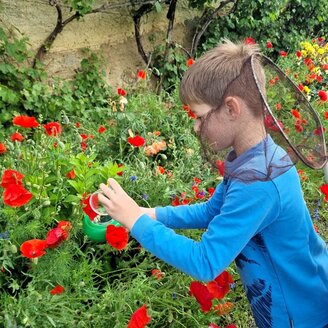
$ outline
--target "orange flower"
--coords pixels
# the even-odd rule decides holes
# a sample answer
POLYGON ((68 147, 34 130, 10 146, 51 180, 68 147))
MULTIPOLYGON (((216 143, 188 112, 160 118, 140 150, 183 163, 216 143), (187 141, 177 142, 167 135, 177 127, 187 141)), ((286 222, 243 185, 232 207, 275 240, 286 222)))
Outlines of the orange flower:
POLYGON ((148 315, 146 305, 144 305, 138 309, 133 313, 129 322, 127 326, 127 328, 143 328, 151 321, 151 317, 148 315))
POLYGON ((151 272, 152 276, 154 276, 159 280, 164 277, 165 274, 161 271, 158 269, 152 269, 151 272))
POLYGON ((76 171, 73 170, 69 171, 66 175, 66 177, 70 179, 74 179, 76 176, 75 172, 76 171))
POLYGON ((46 252, 44 250, 46 249, 47 245, 45 240, 33 239, 31 240, 26 241, 21 245, 20 250, 23 256, 29 258, 35 258, 43 256, 46 252))
POLYGON ((63 293, 65 289, 64 288, 64 287, 60 285, 56 285, 51 291, 50 289, 50 294, 54 295, 58 295, 63 293))
POLYGON ((222 304, 218 304, 218 305, 214 307, 214 312, 218 315, 223 315, 227 314, 231 312, 234 306, 232 302, 226 302, 222 304))

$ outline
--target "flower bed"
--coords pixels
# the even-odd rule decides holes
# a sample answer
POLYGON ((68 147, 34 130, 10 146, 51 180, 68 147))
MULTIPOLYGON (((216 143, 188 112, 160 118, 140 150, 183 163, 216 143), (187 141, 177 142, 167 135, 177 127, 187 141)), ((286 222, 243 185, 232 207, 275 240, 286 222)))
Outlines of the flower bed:
MULTIPOLYGON (((141 206, 174 205, 202 202, 211 196, 224 171, 223 163, 218 163, 215 171, 200 158, 198 140, 191 132, 194 117, 189 108, 180 104, 175 95, 159 97, 149 91, 146 71, 139 71, 134 86, 120 86, 103 108, 89 109, 80 116, 63 114, 60 121, 13 113, 12 122, 1 135, 0 144, 1 201, 0 206, 0 301, 2 305, 0 319, 6 326, 43 327, 67 327, 73 325, 77 327, 197 327, 252 327, 253 323, 247 302, 234 263, 214 280, 206 284, 196 281, 172 268, 149 254, 121 227, 109 220, 105 225, 90 207, 88 200, 91 193, 97 190, 100 183, 114 176, 141 206)), ((327 44, 322 40, 302 43, 300 51, 295 54, 282 52, 278 63, 287 71, 318 111, 326 128, 328 119, 327 96, 327 44)), ((328 241, 327 216, 328 186, 322 171, 312 171, 300 164, 298 168, 306 200, 319 233, 328 241)), ((200 238, 202 231, 182 231, 186 235, 196 239, 200 238)), ((283 104, 276 103, 276 111, 283 104)))

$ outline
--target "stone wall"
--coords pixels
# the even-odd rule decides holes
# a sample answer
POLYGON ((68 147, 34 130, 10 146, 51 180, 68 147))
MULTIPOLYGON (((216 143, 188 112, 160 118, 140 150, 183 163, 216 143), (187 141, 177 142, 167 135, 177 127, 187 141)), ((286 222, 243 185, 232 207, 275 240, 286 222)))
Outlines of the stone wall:
MULTIPOLYGON (((111 10, 104 13, 99 13, 87 15, 78 21, 75 20, 68 24, 58 36, 44 59, 49 74, 66 79, 71 77, 85 55, 82 50, 86 48, 103 55, 106 63, 108 81, 113 84, 123 83, 126 78, 135 75, 137 69, 145 68, 145 64, 138 52, 134 35, 134 24, 128 8, 111 10)), ((57 19, 57 12, 55 7, 49 5, 49 0, 0 0, 0 25, 6 29, 13 31, 17 37, 28 36, 31 50, 35 52, 55 27, 57 19)), ((142 18, 141 30, 142 38, 146 52, 151 51, 156 43, 164 41, 168 22, 166 16, 167 6, 160 13, 152 13, 142 18)), ((191 20, 197 13, 187 8, 186 2, 180 1, 177 9, 173 36, 173 40, 188 47, 190 40, 190 28, 191 20)), ((62 5, 64 20, 72 15, 67 6, 62 5)), ((113 3, 113 1, 100 0, 95 3, 95 8, 105 3, 113 3)))

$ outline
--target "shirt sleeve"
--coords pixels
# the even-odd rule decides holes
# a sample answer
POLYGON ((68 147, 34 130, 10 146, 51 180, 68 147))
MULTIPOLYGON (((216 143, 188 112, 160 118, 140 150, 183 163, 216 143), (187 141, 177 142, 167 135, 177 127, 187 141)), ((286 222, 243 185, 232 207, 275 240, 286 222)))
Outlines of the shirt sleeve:
POLYGON ((166 226, 173 229, 202 229, 207 228, 208 224, 215 216, 219 214, 223 201, 223 182, 217 186, 211 198, 208 201, 201 204, 188 205, 172 206, 160 207, 156 207, 156 217, 158 221, 162 223, 166 226))
POLYGON ((208 226, 200 241, 195 241, 177 233, 160 222, 152 219, 146 215, 142 215, 136 222, 131 231, 131 235, 140 242, 142 246, 156 256, 169 264, 199 280, 208 281, 212 280, 224 270, 238 255, 257 232, 263 229, 279 215, 280 203, 277 191, 273 183, 269 182, 257 182, 250 184, 237 183, 229 188, 219 215, 215 216, 208 226))

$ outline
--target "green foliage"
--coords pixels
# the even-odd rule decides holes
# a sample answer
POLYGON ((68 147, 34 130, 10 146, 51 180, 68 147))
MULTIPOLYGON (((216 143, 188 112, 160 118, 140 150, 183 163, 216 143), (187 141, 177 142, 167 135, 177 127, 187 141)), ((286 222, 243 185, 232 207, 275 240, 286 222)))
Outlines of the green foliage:
POLYGON ((255 0, 250 1, 244 0, 236 2, 234 9, 227 16, 219 17, 211 25, 203 37, 202 51, 209 49, 216 45, 223 38, 229 38, 233 40, 242 40, 248 37, 253 37, 265 50, 267 41, 270 40, 274 47, 274 54, 277 55, 280 50, 289 51, 295 50, 295 46, 303 39, 327 35, 328 31, 328 3, 320 0, 312 1, 308 1, 294 0, 290 1, 282 0, 271 1, 255 0))
POLYGON ((76 12, 81 17, 82 17, 93 9, 94 0, 65 0, 66 3, 70 6, 71 10, 76 12))

